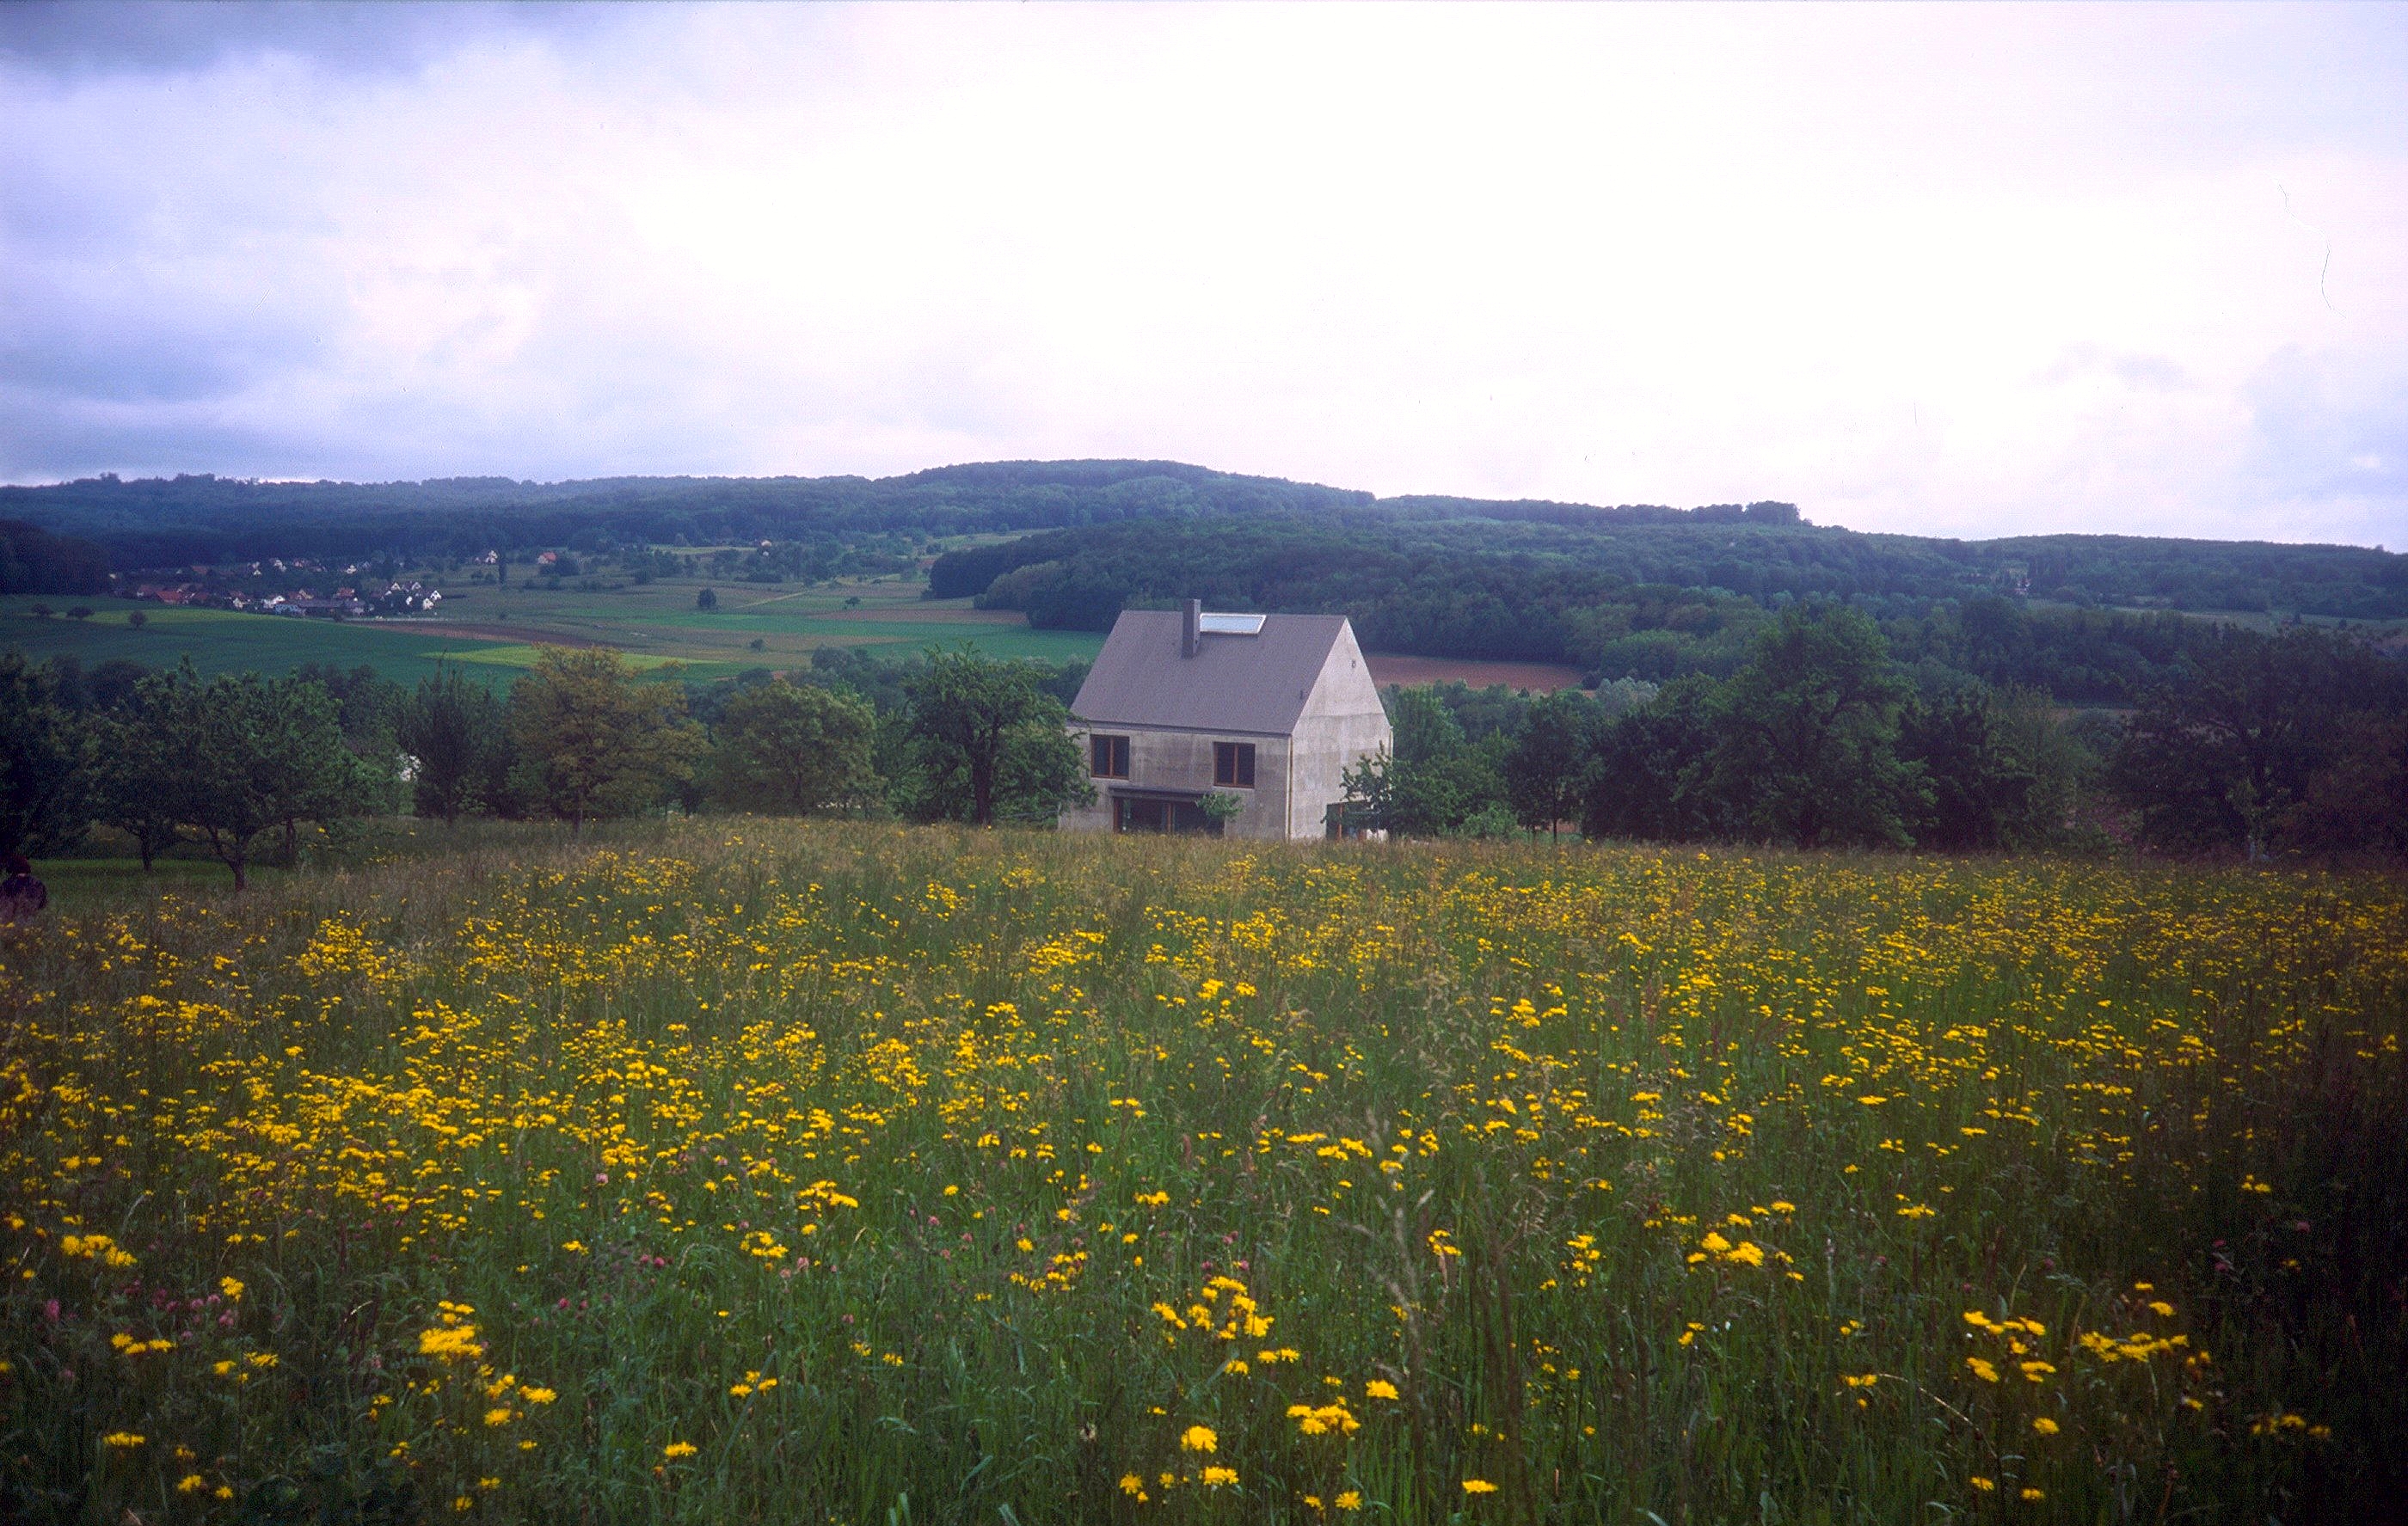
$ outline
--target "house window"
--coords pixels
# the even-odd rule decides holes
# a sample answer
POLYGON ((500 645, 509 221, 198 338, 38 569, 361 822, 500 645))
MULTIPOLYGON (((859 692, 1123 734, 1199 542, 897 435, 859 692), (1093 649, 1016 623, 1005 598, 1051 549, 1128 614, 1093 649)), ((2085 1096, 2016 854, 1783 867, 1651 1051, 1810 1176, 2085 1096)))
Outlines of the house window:
POLYGON ((1214 743, 1214 781, 1216 786, 1253 789, 1255 783, 1255 745, 1241 743, 1214 743))
POLYGON ((1091 777, 1107 778, 1125 778, 1129 777, 1130 758, 1130 738, 1125 735, 1091 735, 1091 777))

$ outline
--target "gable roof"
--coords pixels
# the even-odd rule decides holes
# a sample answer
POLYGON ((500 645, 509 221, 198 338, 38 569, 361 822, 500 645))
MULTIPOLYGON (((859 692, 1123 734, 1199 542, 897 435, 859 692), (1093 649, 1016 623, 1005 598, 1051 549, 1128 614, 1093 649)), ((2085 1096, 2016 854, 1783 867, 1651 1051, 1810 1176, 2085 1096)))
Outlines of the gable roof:
POLYGON ((1268 615, 1258 635, 1221 634, 1206 623, 1197 656, 1182 657, 1182 612, 1176 610, 1131 610, 1121 613, 1071 707, 1073 717, 1085 723, 1276 734, 1292 734, 1312 690, 1347 622, 1343 616, 1268 615))

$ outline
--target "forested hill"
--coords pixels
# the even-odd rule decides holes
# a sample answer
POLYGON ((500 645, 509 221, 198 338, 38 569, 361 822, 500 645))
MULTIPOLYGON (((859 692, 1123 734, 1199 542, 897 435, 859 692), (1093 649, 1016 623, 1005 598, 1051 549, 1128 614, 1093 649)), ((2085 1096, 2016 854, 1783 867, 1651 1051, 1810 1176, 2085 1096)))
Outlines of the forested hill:
POLYGON ((1012 535, 1011 544, 952 551, 935 563, 932 592, 1026 609, 1035 624, 1102 627, 1124 604, 1194 594, 1253 607, 1346 609, 1367 624, 1371 639, 1444 654, 1591 659, 1601 646, 1651 631, 1655 606, 1677 634, 1710 635, 1743 606, 1762 610, 1794 596, 1828 595, 1869 602, 1892 618, 1928 603, 2001 594, 2080 606, 2259 611, 2355 620, 2408 618, 2408 558, 2372 549, 2078 535, 2031 536, 1976 542, 1858 533, 1807 523, 1789 504, 1612 506, 1373 494, 1160 462, 1083 462, 961 464, 887 478, 620 478, 545 484, 480 478, 381 484, 254 482, 201 476, 0 489, 0 516, 101 545, 120 570, 271 556, 456 555, 495 549, 842 540, 867 535, 1012 535))
POLYGON ((121 569, 269 556, 436 555, 641 541, 710 545, 838 537, 896 532, 933 535, 1024 532, 1153 517, 1311 512, 1375 503, 1372 494, 1225 473, 1173 463, 1097 461, 962 464, 891 478, 623 478, 544 484, 489 478, 372 484, 252 481, 203 475, 124 481, 111 476, 42 487, 0 487, 0 515, 103 544, 121 569))

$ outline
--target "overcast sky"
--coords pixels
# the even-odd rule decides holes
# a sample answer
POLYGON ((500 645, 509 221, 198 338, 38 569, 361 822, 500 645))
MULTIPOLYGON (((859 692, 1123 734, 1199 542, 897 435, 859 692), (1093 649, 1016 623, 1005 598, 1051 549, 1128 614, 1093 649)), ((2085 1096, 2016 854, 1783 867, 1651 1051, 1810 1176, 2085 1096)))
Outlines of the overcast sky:
POLYGON ((266 478, 896 473, 955 461, 1147 456, 1367 489, 1627 503, 1792 499, 1818 522, 1956 535, 2104 531, 2408 544, 2408 7, 0 7, 0 478, 195 471, 266 478))

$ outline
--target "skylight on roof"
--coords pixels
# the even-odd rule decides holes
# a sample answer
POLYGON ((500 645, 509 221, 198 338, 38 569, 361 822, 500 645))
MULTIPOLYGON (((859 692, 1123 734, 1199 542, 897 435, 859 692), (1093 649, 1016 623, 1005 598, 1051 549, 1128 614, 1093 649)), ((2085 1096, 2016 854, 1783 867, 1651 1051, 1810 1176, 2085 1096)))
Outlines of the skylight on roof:
POLYGON ((1198 632, 1207 635, 1260 635, 1266 617, 1258 613, 1216 613, 1205 612, 1198 617, 1198 632))

